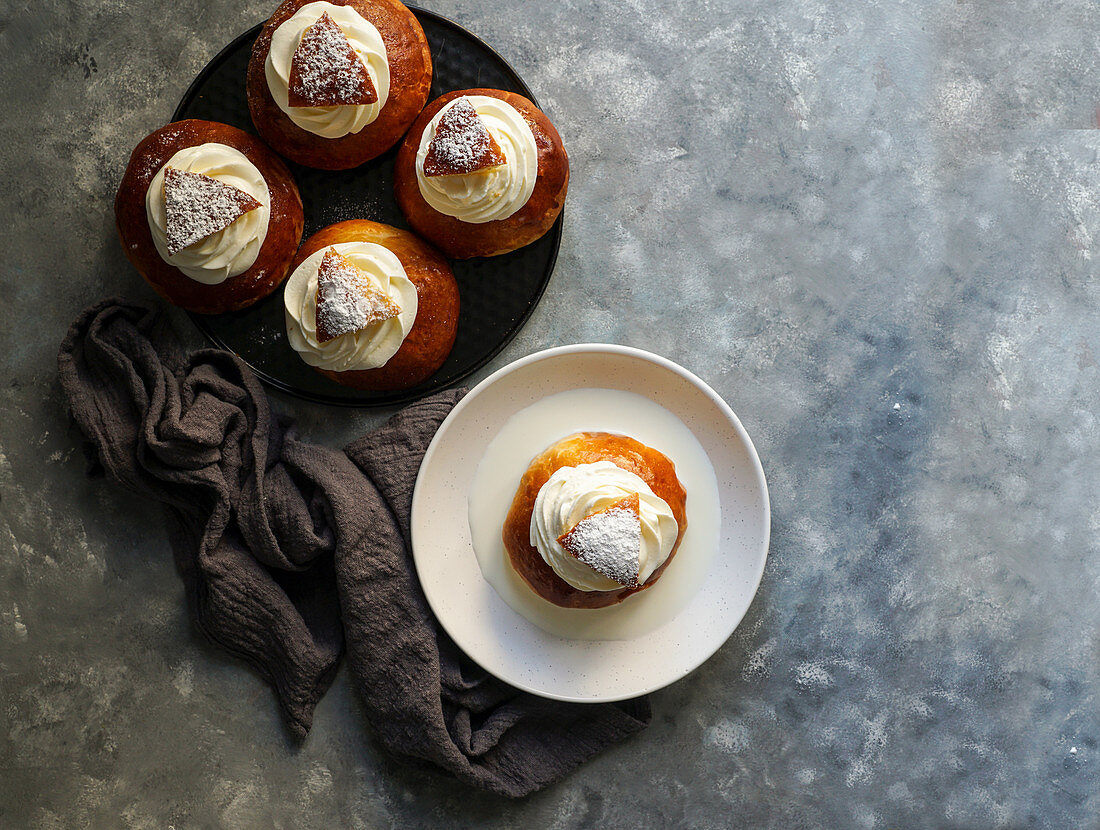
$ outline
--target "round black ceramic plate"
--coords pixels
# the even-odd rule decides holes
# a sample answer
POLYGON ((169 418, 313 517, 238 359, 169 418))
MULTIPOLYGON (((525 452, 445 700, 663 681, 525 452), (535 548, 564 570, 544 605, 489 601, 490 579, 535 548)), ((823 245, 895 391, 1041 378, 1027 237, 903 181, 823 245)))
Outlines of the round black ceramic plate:
MULTIPOLYGON (((562 219, 541 239, 508 255, 452 262, 460 292, 461 309, 455 346, 444 366, 426 382, 401 392, 372 393, 342 387, 309 368, 288 345, 285 329, 282 289, 243 311, 217 315, 190 314, 196 325, 214 344, 240 355, 263 381, 280 390, 315 402, 352 406, 382 406, 409 402, 454 384, 486 364, 515 336, 538 303, 550 278, 560 244, 562 219)), ((352 218, 369 219, 404 228, 408 227, 391 194, 396 147, 379 158, 352 170, 329 172, 288 163, 301 193, 305 215, 305 237, 329 224, 352 218)), ((438 14, 413 8, 430 44, 433 62, 433 80, 429 101, 450 90, 480 87, 504 89, 536 100, 522 80, 498 54, 471 33, 438 14)), ((245 96, 245 74, 253 43, 260 30, 259 25, 236 38, 199 73, 173 114, 173 120, 192 118, 223 122, 254 133, 245 96)))

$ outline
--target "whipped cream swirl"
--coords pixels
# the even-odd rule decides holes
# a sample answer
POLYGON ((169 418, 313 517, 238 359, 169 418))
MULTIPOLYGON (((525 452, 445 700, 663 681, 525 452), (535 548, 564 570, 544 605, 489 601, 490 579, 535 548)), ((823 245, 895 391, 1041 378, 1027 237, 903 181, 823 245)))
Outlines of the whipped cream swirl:
POLYGON ((162 259, 195 281, 207 285, 215 285, 246 271, 254 264, 267 234, 270 216, 270 193, 262 174, 243 153, 236 149, 220 143, 208 143, 178 150, 155 174, 146 193, 146 212, 153 243, 162 259), (203 174, 244 191, 260 202, 260 207, 245 213, 225 228, 171 255, 168 251, 166 239, 166 212, 164 196, 164 174, 167 167, 187 172, 203 174))
POLYGON ((390 68, 385 44, 377 28, 351 7, 335 5, 327 2, 313 2, 303 6, 279 26, 272 35, 269 52, 265 64, 265 77, 273 99, 282 111, 299 127, 323 138, 338 138, 360 131, 375 120, 387 101, 390 87, 390 68), (316 23, 325 11, 344 33, 353 49, 363 62, 377 92, 378 100, 374 104, 310 107, 291 107, 288 102, 289 80, 293 56, 306 30, 316 23))
POLYGON ((639 583, 644 583, 667 559, 675 543, 679 531, 678 524, 668 504, 654 493, 644 480, 606 460, 574 467, 562 467, 554 472, 536 496, 530 527, 530 541, 554 572, 573 587, 583 591, 611 591, 624 587, 571 556, 556 540, 584 518, 635 492, 639 494, 639 509, 641 520, 641 549, 639 553, 639 583))
POLYGON ((434 210, 472 224, 478 224, 504 219, 514 214, 526 204, 534 190, 538 171, 538 150, 532 130, 522 115, 508 103, 495 97, 473 95, 459 97, 445 105, 431 120, 422 133, 415 163, 418 187, 423 198, 434 210), (471 104, 505 156, 506 164, 467 174, 427 177, 424 173, 424 161, 439 121, 450 108, 464 97, 471 104))
POLYGON ((396 255, 382 245, 366 242, 347 242, 325 247, 315 252, 301 263, 289 277, 284 292, 285 317, 289 343, 307 364, 314 367, 334 371, 366 370, 382 366, 397 352, 415 321, 418 305, 417 292, 396 255), (402 310, 398 316, 322 343, 318 341, 316 327, 316 306, 318 271, 326 251, 333 248, 364 273, 372 286, 386 294, 402 310))

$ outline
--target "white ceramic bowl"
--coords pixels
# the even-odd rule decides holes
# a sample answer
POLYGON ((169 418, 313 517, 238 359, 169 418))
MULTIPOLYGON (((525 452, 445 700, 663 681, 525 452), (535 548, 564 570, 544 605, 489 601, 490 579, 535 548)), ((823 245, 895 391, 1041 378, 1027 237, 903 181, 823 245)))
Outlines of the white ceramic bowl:
MULTIPOLYGON (((485 379, 456 406, 437 432, 424 457, 414 491, 411 521, 413 554, 420 582, 430 605, 444 629, 470 657, 495 676, 519 688, 550 698, 580 702, 607 702, 631 698, 659 689, 685 676, 711 656, 728 639, 748 609, 762 577, 770 534, 770 509, 764 473, 752 442, 730 407, 698 377, 665 358, 634 348, 601 344, 585 344, 548 349, 516 361, 485 379), (550 396, 577 389, 611 389, 642 395, 672 413, 692 434, 713 466, 720 506, 717 551, 708 551, 706 571, 684 608, 653 630, 625 639, 575 639, 549 633, 505 602, 485 579, 472 547, 467 500, 480 462, 490 444, 513 416, 550 396)), ((688 489, 688 527, 691 534, 692 500, 688 489)), ((547 436, 544 447, 565 434, 547 436)), ((677 559, 688 554, 682 546, 677 559)))

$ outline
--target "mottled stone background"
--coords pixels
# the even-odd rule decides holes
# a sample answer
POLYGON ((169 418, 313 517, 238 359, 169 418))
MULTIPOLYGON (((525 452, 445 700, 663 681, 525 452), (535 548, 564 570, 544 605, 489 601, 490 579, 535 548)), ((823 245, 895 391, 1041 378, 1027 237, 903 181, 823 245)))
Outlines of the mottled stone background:
MULTIPOLYGON (((756 442, 770 482, 775 529, 759 597, 734 637, 698 672, 653 696, 653 727, 520 804, 474 793, 433 774, 396 767, 372 741, 344 675, 320 704, 313 732, 300 748, 289 743, 265 685, 191 632, 157 510, 88 479, 60 398, 53 357, 68 322, 88 303, 110 293, 153 296, 123 259, 113 229, 111 198, 133 144, 167 119, 191 78, 226 42, 270 13, 265 3, 47 0, 0 5, 0 180, 4 188, 0 278, 0 825, 7 827, 327 826, 378 827, 1100 827, 1100 553, 1099 391, 1100 129, 1100 5, 1093 0, 874 2, 803 0, 660 3, 650 0, 532 3, 425 1, 489 41, 524 76, 562 132, 573 162, 568 221, 557 271, 534 318, 489 369, 546 346, 583 341, 623 342, 664 354, 703 376, 733 405, 756 442)), ((276 398, 316 440, 344 441, 381 417, 276 398)), ((199 342, 187 319, 177 317, 182 335, 199 342)))

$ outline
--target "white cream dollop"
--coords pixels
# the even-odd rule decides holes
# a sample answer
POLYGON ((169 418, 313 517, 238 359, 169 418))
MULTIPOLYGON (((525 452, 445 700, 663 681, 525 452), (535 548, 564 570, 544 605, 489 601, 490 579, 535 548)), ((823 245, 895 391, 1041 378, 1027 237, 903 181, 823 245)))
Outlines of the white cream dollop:
POLYGON ((274 101, 293 123, 309 132, 325 138, 338 138, 360 131, 375 120, 388 99, 390 84, 390 71, 387 51, 381 35, 375 26, 364 18, 353 7, 336 5, 326 2, 313 2, 303 6, 279 26, 272 35, 269 52, 265 64, 265 78, 274 101), (374 104, 310 107, 291 107, 288 102, 289 79, 293 56, 306 30, 316 23, 325 11, 344 33, 353 49, 363 62, 377 92, 378 99, 374 104))
POLYGON ((639 494, 639 510, 641 518, 641 547, 639 555, 639 582, 644 583, 669 556, 678 534, 678 524, 668 504, 653 492, 643 479, 607 460, 573 467, 561 467, 552 474, 536 496, 530 527, 530 542, 556 574, 575 588, 584 591, 609 591, 621 588, 620 584, 599 573, 564 550, 557 540, 584 518, 635 492, 639 494))
POLYGON ((153 242, 161 258, 193 280, 203 284, 216 285, 249 269, 256 260, 267 233, 270 216, 270 193, 262 174, 243 153, 236 149, 220 143, 208 143, 178 150, 155 174, 146 193, 146 213, 153 242), (168 252, 166 240, 166 213, 164 197, 164 172, 167 167, 205 175, 246 192, 260 203, 260 207, 245 213, 225 228, 171 255, 168 252))
POLYGON ((504 219, 514 214, 526 204, 534 190, 538 171, 538 150, 532 130, 522 115, 508 103, 495 97, 472 95, 458 97, 446 105, 432 118, 422 133, 415 164, 418 187, 423 198, 434 210, 472 224, 504 219), (471 104, 505 156, 506 164, 467 174, 427 177, 424 173, 424 161, 439 121, 454 104, 464 97, 471 104))
POLYGON ((366 370, 381 367, 397 352, 415 321, 418 305, 417 292, 396 255, 382 245, 366 242, 347 242, 325 247, 305 259, 291 275, 284 290, 285 317, 289 344, 309 366, 334 371, 366 370), (316 329, 316 303, 318 272, 325 253, 333 248, 364 273, 372 286, 386 294, 402 310, 398 316, 322 343, 318 341, 316 329))

